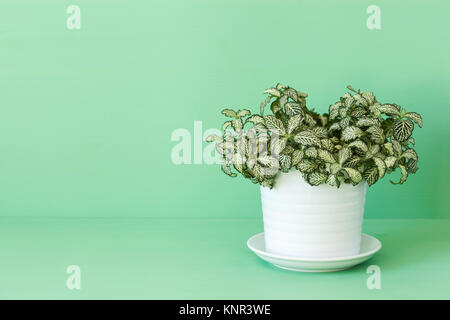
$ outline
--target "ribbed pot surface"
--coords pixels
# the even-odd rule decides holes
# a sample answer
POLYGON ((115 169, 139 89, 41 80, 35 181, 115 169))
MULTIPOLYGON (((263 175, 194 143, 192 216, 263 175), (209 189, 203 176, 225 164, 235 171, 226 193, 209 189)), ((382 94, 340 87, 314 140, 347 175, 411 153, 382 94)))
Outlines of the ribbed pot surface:
POLYGON ((356 186, 341 184, 340 188, 332 187, 328 185, 310 186, 302 177, 300 171, 293 171, 280 174, 273 189, 261 187, 261 193, 264 227, 266 250, 271 253, 306 258, 327 258, 348 256, 359 254, 366 189, 366 183, 361 183, 356 186))

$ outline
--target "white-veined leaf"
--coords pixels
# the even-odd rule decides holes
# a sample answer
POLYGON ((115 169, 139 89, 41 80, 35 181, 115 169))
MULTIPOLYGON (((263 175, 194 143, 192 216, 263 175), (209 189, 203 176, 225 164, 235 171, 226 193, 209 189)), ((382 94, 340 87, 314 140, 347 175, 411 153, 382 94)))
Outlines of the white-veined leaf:
POLYGON ((282 172, 287 172, 291 169, 291 165, 292 161, 291 160, 291 156, 283 154, 280 154, 279 157, 280 168, 282 172))
POLYGON ((264 113, 264 109, 271 100, 271 98, 273 97, 269 96, 261 103, 260 108, 260 114, 263 115, 264 113))
POLYGON ((287 142, 287 138, 286 137, 282 137, 278 139, 272 139, 271 142, 271 150, 272 154, 277 155, 278 155, 283 151, 286 146, 287 142))
POLYGON ((236 118, 237 116, 236 112, 234 110, 230 109, 224 109, 220 112, 227 117, 236 118))
POLYGON ((414 128, 414 124, 411 120, 407 119, 408 120, 397 120, 394 124, 393 128, 394 138, 401 142, 405 141, 406 140, 410 137, 412 133, 414 128))
POLYGON ((243 126, 242 120, 239 118, 237 119, 232 120, 231 124, 233 128, 236 132, 238 132, 242 130, 243 126))
POLYGON ((328 185, 338 187, 340 186, 340 182, 337 178, 336 175, 332 174, 330 174, 327 179, 326 182, 328 185))
POLYGON ((321 139, 323 138, 327 138, 328 136, 328 132, 326 128, 324 127, 320 127, 318 126, 311 129, 310 130, 315 136, 321 139))
POLYGON ((310 131, 303 131, 294 136, 294 140, 298 143, 305 146, 320 146, 320 139, 316 136, 310 131))
POLYGON ((355 170, 357 169, 349 168, 348 167, 341 170, 344 170, 346 172, 353 184, 357 184, 362 180, 362 176, 359 171, 355 170))
POLYGON ((258 115, 254 115, 250 116, 250 117, 246 119, 245 123, 250 122, 256 125, 259 124, 264 124, 264 122, 265 122, 263 117, 258 115))
POLYGON ((382 113, 389 115, 395 115, 399 116, 400 114, 400 107, 396 105, 392 104, 383 104, 378 107, 378 110, 382 113))
POLYGON ((241 109, 243 110, 239 110, 237 113, 237 116, 242 117, 244 117, 250 115, 251 113, 250 111, 246 109, 241 109))
POLYGON ((394 182, 391 180, 390 182, 393 184, 402 184, 407 180, 408 174, 407 170, 406 170, 405 166, 399 164, 399 166, 401 170, 401 175, 402 175, 399 181, 398 182, 394 182))
POLYGON ((317 156, 317 150, 316 148, 311 146, 312 147, 308 147, 304 152, 305 156, 309 157, 310 158, 316 158, 317 156))
POLYGON ((273 132, 278 132, 278 134, 283 135, 286 133, 283 122, 279 119, 272 115, 269 115, 264 117, 267 128, 271 130, 273 132))
POLYGON ((292 160, 292 166, 295 166, 303 159, 304 153, 302 150, 297 150, 299 149, 295 150, 294 150, 291 156, 292 160))
POLYGON ((369 168, 364 171, 363 176, 369 186, 373 185, 378 179, 379 175, 378 174, 378 170, 376 166, 374 166, 369 168))
POLYGON ((377 169, 379 177, 377 178, 381 179, 384 175, 386 170, 386 166, 385 162, 381 159, 377 157, 374 157, 373 159, 378 170, 377 169))
POLYGON ((367 146, 363 141, 359 140, 356 140, 352 142, 347 146, 352 147, 354 147, 364 152, 366 152, 368 151, 368 147, 367 146))
POLYGON ((363 134, 362 130, 358 128, 353 126, 348 126, 350 127, 346 127, 342 132, 341 137, 342 140, 347 142, 353 140, 354 140, 362 136, 363 134))
POLYGON ((328 151, 323 149, 319 149, 317 152, 318 157, 322 160, 328 163, 335 163, 336 161, 332 154, 328 151))
POLYGON ((326 174, 315 171, 308 175, 308 181, 311 185, 316 186, 317 186, 326 182, 328 177, 326 174))
POLYGON ((309 173, 313 171, 317 168, 317 164, 310 160, 306 159, 302 159, 297 165, 297 169, 303 173, 309 173))
POLYGON ((339 109, 342 105, 342 103, 340 102, 338 102, 330 106, 329 109, 329 118, 330 120, 334 120, 339 114, 339 109))
POLYGON ((296 114, 298 115, 295 115, 290 118, 289 118, 287 127, 287 131, 290 135, 295 129, 297 129, 300 124, 301 120, 302 120, 302 116, 300 114, 296 114))
POLYGON ((337 155, 338 161, 341 166, 352 156, 352 152, 350 148, 348 147, 344 147, 339 150, 337 155))
POLYGON ((221 166, 222 171, 226 174, 232 177, 236 177, 237 175, 237 174, 231 171, 230 165, 223 163, 221 166))
POLYGON ((397 160, 397 158, 393 156, 388 156, 384 161, 386 165, 387 168, 392 168, 397 160))
POLYGON ((290 116, 297 115, 302 113, 302 109, 300 104, 295 102, 287 102, 284 107, 285 107, 285 111, 288 116, 290 116))
POLYGON ((379 126, 379 122, 377 119, 371 118, 361 118, 356 122, 356 126, 359 127, 366 127, 375 126, 379 126))
POLYGON ((268 95, 274 96, 279 98, 281 95, 280 91, 274 88, 271 88, 264 91, 265 94, 270 94, 268 95))
POLYGON ((366 133, 369 133, 370 135, 371 140, 379 144, 383 143, 385 140, 385 136, 382 128, 378 126, 375 126, 377 125, 369 127, 366 131, 366 133))
POLYGON ((406 149, 402 154, 400 157, 401 158, 412 159, 417 161, 418 159, 417 153, 416 153, 414 149, 406 149))
POLYGON ((423 123, 421 115, 415 112, 409 112, 404 115, 404 117, 408 118, 412 120, 420 127, 422 127, 423 123))
POLYGON ((207 136, 205 140, 207 142, 218 142, 223 141, 223 138, 218 136, 214 134, 207 136))

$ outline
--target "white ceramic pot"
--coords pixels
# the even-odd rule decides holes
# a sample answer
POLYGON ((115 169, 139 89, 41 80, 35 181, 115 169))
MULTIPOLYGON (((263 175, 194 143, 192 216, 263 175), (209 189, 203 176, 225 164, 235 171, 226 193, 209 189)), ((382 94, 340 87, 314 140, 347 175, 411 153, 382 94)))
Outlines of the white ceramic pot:
POLYGON ((359 254, 360 248, 366 188, 366 182, 353 186, 349 184, 343 184, 338 188, 327 185, 311 186, 303 179, 299 171, 293 171, 280 174, 273 189, 261 187, 261 195, 264 225, 265 243, 267 252, 282 255, 306 258, 321 258, 344 257, 359 254))

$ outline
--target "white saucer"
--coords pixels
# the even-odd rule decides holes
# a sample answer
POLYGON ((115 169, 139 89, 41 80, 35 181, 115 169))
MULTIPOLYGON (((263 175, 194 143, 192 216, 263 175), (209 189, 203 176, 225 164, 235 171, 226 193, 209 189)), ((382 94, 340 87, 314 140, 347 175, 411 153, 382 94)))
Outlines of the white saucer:
POLYGON ((374 237, 366 234, 362 234, 360 254, 352 256, 320 259, 318 258, 305 258, 284 256, 266 252, 265 248, 264 233, 260 233, 251 237, 247 242, 247 246, 262 259, 271 263, 275 266, 284 269, 301 272, 328 272, 339 271, 347 269, 363 262, 371 258, 375 253, 381 249, 381 242, 374 237))

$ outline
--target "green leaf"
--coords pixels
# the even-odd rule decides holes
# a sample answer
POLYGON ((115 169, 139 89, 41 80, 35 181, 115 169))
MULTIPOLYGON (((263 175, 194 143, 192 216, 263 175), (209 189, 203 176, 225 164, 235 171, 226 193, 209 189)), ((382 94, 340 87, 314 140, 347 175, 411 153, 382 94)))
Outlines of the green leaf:
POLYGON ((399 116, 400 114, 400 107, 396 105, 392 104, 384 104, 380 106, 379 105, 378 109, 380 112, 388 115, 395 115, 399 116))
POLYGON ((279 98, 281 95, 280 91, 274 88, 271 88, 264 91, 265 94, 268 94, 272 96, 277 97, 279 98))
POLYGON ((241 109, 243 110, 239 110, 237 113, 237 116, 240 117, 244 117, 250 115, 251 113, 250 111, 246 109, 241 109))
POLYGON ((353 126, 349 126, 342 131, 341 138, 342 140, 347 142, 358 138, 362 136, 363 134, 363 132, 358 128, 353 126))
POLYGON ((283 122, 279 119, 272 115, 269 115, 264 117, 267 128, 271 130, 272 132, 276 132, 281 135, 283 135, 286 133, 283 122))
POLYGON ((366 127, 375 126, 379 126, 379 122, 377 119, 369 118, 361 118, 356 122, 356 126, 359 127, 366 127))
POLYGON ((377 167, 374 166, 369 168, 364 171, 363 176, 369 186, 373 185, 377 181, 379 176, 377 167))
POLYGON ((236 118, 237 116, 236 112, 234 110, 230 109, 224 109, 220 112, 227 117, 236 118))
POLYGON ((302 109, 300 104, 295 102, 287 102, 285 105, 285 111, 287 115, 291 117, 291 116, 300 114, 302 113, 302 109))
POLYGON ((399 181, 398 182, 394 182, 391 180, 390 182, 393 184, 402 184, 407 180, 408 174, 407 170, 406 170, 405 166, 399 164, 400 170, 401 168, 401 173, 402 175, 399 181))
POLYGON ((337 155, 338 161, 341 166, 352 156, 352 152, 350 148, 348 147, 343 147, 343 148, 339 150, 337 155))
POLYGON ((317 154, 320 159, 328 163, 335 163, 336 161, 332 154, 328 151, 323 149, 319 149, 318 151, 317 149, 317 154))
POLYGON ((223 163, 221 166, 222 171, 226 174, 232 177, 236 177, 237 175, 237 174, 232 172, 230 166, 230 165, 223 163))
POLYGON ((416 160, 412 159, 410 159, 407 164, 407 171, 410 173, 416 173, 418 169, 417 162, 416 160))
POLYGON ((289 118, 287 127, 287 131, 290 135, 295 129, 297 129, 300 124, 301 120, 302 120, 302 116, 300 114, 296 114, 298 115, 295 115, 290 118, 289 118))
POLYGON ((316 158, 317 156, 317 149, 314 147, 309 147, 305 150, 304 154, 306 154, 304 155, 310 158, 316 158))
POLYGON ((306 159, 302 159, 297 165, 297 169, 303 173, 309 173, 313 171, 317 168, 317 164, 310 160, 306 159))
POLYGON ((374 157, 373 159, 377 168, 378 173, 379 177, 377 178, 381 179, 384 175, 386 171, 386 166, 385 162, 381 159, 377 157, 374 157))
POLYGON ((412 159, 417 161, 418 159, 417 153, 416 153, 414 149, 406 149, 402 154, 400 157, 401 158, 412 159))
POLYGON ((264 124, 265 122, 263 117, 258 115, 254 115, 250 116, 250 117, 246 119, 245 123, 250 122, 256 125, 257 124, 264 124))
POLYGON ((338 102, 330 106, 329 109, 329 120, 332 120, 336 118, 339 114, 339 109, 342 105, 342 103, 340 102, 338 102))
POLYGON ((393 130, 394 136, 394 138, 401 142, 406 140, 410 137, 412 133, 414 128, 414 124, 411 120, 407 119, 408 120, 397 120, 394 124, 393 130))
POLYGON ((302 150, 294 150, 291 156, 292 158, 292 166, 295 166, 303 159, 304 153, 302 150))
POLYGON ((232 126, 235 131, 238 132, 242 130, 243 126, 242 120, 240 118, 232 120, 232 126))
POLYGON ((404 115, 404 117, 408 118, 412 120, 421 128, 423 124, 421 115, 415 112, 409 112, 404 115))
POLYGON ((366 133, 369 133, 370 135, 371 140, 378 144, 384 143, 385 139, 385 135, 384 134, 383 129, 377 126, 370 126, 366 131, 366 133))
POLYGON ((326 174, 315 171, 308 175, 308 181, 311 185, 316 186, 317 186, 326 182, 328 177, 326 174))
POLYGON ((218 142, 223 141, 223 138, 218 136, 214 134, 207 136, 205 140, 207 142, 218 142))
POLYGON ((299 133, 294 137, 294 139, 295 141, 300 144, 306 146, 320 146, 320 139, 314 135, 311 131, 303 131, 299 133))
POLYGON ((326 182, 328 185, 338 187, 340 186, 340 182, 337 178, 336 175, 332 174, 330 174, 327 179, 326 182))
POLYGON ((345 168, 341 169, 344 170, 348 175, 353 184, 357 184, 362 180, 362 176, 361 176, 360 172, 352 168, 345 168))
POLYGON ((352 142, 347 146, 352 147, 354 147, 364 152, 366 152, 368 151, 368 147, 367 146, 363 141, 359 140, 356 140, 352 142))
POLYGON ((384 161, 386 165, 387 168, 392 168, 397 160, 397 158, 393 156, 388 156, 390 157, 386 157, 386 159, 384 161))
POLYGON ((281 154, 280 153, 279 158, 280 168, 282 172, 288 172, 291 168, 292 164, 292 160, 290 156, 289 155, 281 154))

